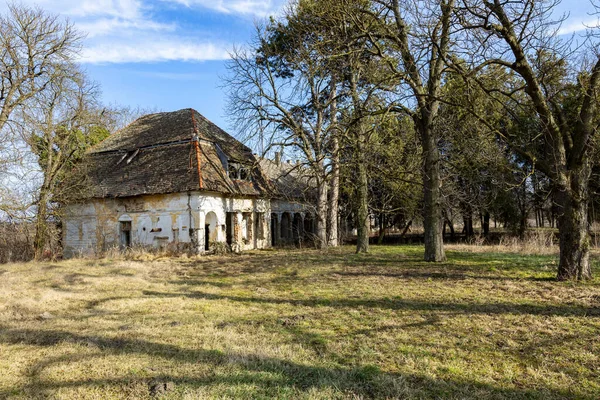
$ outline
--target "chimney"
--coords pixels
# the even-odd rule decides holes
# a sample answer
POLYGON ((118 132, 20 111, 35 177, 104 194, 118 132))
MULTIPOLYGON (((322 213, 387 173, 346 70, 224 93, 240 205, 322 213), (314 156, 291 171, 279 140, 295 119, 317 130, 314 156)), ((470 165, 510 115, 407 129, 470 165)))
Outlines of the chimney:
POLYGON ((275 164, 279 166, 281 162, 281 152, 275 152, 275 158, 274 160, 275 164))

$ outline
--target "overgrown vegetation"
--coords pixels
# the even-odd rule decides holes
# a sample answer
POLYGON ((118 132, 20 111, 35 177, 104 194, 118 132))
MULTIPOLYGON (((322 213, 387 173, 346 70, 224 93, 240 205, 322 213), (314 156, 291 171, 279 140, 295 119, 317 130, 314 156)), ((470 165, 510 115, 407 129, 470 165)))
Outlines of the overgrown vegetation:
MULTIPOLYGON (((322 251, 262 251, 236 256, 145 260, 90 260, 2 265, 0 269, 0 398, 147 398, 151 393, 168 398, 341 398, 550 399, 597 399, 600 392, 600 345, 597 338, 600 327, 600 281, 556 282, 557 255, 527 255, 516 252, 497 252, 500 248, 447 246, 448 261, 439 265, 422 262, 422 246, 374 247, 370 255, 354 254, 350 247, 322 251)), ((592 254, 593 269, 598 277, 598 255, 592 254)))
POLYGON ((33 257, 40 259, 60 257, 60 225, 63 205, 80 197, 89 190, 88 184, 82 177, 82 160, 86 150, 146 111, 138 109, 101 104, 98 85, 92 82, 78 61, 84 35, 76 30, 68 20, 35 6, 29 6, 16 2, 8 2, 5 13, 0 14, 0 222, 0 234, 9 226, 18 233, 17 237, 0 241, 0 262, 33 257), (30 243, 28 235, 32 224, 35 236, 30 243))

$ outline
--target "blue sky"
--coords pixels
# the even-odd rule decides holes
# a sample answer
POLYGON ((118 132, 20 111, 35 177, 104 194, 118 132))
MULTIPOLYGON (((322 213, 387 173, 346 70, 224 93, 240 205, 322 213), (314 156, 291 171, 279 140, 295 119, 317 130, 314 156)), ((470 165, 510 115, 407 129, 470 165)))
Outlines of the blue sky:
MULTIPOLYGON (((287 0, 41 0, 20 0, 25 5, 37 5, 47 11, 68 18, 86 37, 80 60, 91 78, 101 85, 103 102, 155 110, 167 111, 193 107, 220 126, 228 128, 225 107, 226 101, 224 91, 220 86, 220 76, 225 74, 225 64, 230 50, 236 45, 243 45, 251 38, 255 22, 280 12, 287 0)), ((4 11, 5 6, 0 5, 0 11, 4 11)))
MULTIPOLYGON (((165 111, 192 107, 223 128, 230 129, 226 114, 225 88, 221 88, 220 77, 226 73, 225 66, 229 51, 235 45, 243 45, 251 38, 255 21, 280 13, 287 0, 27 0, 23 4, 36 4, 50 12, 69 18, 79 30, 87 34, 81 56, 83 65, 93 80, 101 84, 104 102, 165 111)), ((597 18, 588 14, 592 9, 588 0, 564 0, 556 12, 571 14, 563 26, 564 34, 580 31, 587 25, 596 24, 597 18)))

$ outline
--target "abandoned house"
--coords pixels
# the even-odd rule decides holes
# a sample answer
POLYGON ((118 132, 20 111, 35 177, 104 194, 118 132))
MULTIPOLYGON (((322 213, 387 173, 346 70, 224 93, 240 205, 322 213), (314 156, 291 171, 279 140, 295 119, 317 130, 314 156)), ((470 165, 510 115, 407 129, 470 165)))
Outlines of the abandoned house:
POLYGON ((81 169, 85 179, 77 201, 65 206, 63 225, 64 256, 69 257, 77 254, 98 253, 110 248, 125 248, 136 244, 144 246, 188 248, 199 254, 209 251, 217 243, 227 243, 233 251, 265 248, 273 246, 297 243, 310 235, 314 229, 314 214, 306 201, 302 201, 297 188, 292 188, 297 182, 284 173, 291 168, 278 160, 257 159, 248 148, 194 110, 184 109, 178 111, 152 114, 142 117, 89 150, 81 169))

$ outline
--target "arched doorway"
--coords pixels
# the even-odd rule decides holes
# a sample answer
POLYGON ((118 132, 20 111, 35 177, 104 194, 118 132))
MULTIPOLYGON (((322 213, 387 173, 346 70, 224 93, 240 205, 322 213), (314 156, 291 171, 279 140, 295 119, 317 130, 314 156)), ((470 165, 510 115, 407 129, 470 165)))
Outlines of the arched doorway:
POLYGON ((215 243, 218 239, 218 230, 217 217, 214 212, 210 212, 206 214, 205 221, 205 251, 208 251, 210 247, 210 243, 215 243))

